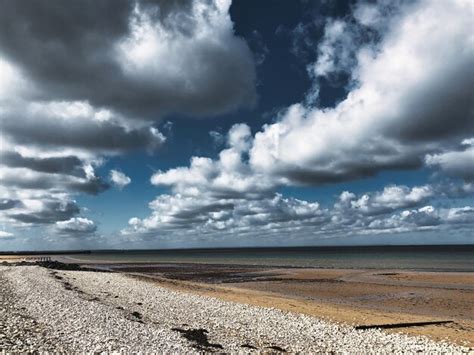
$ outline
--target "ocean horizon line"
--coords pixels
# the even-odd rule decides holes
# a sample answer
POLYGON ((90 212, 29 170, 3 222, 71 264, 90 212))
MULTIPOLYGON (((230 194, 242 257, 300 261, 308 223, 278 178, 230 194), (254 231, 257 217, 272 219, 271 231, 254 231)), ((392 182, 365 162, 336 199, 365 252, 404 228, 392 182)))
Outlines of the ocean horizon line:
POLYGON ((451 244, 391 244, 357 245, 311 245, 289 246, 240 246, 218 247, 196 248, 160 248, 146 249, 142 248, 134 249, 121 249, 117 248, 105 249, 77 249, 55 250, 20 250, 0 251, 0 255, 19 254, 23 255, 50 254, 82 254, 103 253, 112 252, 116 253, 137 252, 179 252, 214 251, 220 251, 253 250, 258 251, 269 250, 297 250, 307 248, 325 250, 333 250, 337 249, 342 250, 344 249, 349 250, 366 249, 371 250, 379 248, 398 248, 402 249, 409 248, 424 249, 442 247, 451 247, 456 248, 463 247, 474 248, 474 243, 470 244, 461 243, 463 244, 449 243, 451 244))

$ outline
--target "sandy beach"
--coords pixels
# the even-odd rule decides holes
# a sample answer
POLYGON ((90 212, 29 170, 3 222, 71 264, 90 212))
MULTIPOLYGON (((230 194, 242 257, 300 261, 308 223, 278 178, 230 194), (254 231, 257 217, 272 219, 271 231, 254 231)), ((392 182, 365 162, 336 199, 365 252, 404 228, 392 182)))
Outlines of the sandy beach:
MULTIPOLYGON (((401 333, 412 328, 397 329, 397 332, 374 329, 356 330, 352 325, 376 322, 384 323, 447 318, 434 315, 430 316, 378 310, 351 304, 333 303, 301 297, 306 285, 314 283, 315 270, 282 270, 279 275, 276 270, 249 269, 245 271, 234 269, 246 282, 230 282, 228 274, 224 282, 214 275, 206 281, 180 280, 177 274, 154 271, 145 275, 134 270, 125 270, 121 273, 53 270, 37 266, 1 266, 0 279, 2 290, 2 306, 0 336, 1 349, 17 351, 39 350, 76 352, 81 351, 171 351, 183 353, 203 351, 246 352, 334 352, 338 353, 361 352, 395 353, 416 351, 457 353, 468 352, 469 340, 472 335, 471 310, 466 308, 466 321, 457 318, 451 328, 463 336, 445 341, 432 329, 443 329, 449 326, 418 327, 419 333, 410 331, 408 336, 401 333), (249 281, 255 274, 268 281, 249 281), (296 281, 302 289, 287 286, 296 281)), ((339 278, 356 277, 357 273, 332 270, 326 273, 324 282, 335 285, 341 283, 332 281, 339 278)), ((453 282, 461 285, 465 282, 460 274, 453 282)), ((386 275, 396 279, 395 275, 386 275)), ((199 278, 199 271, 194 273, 199 278)))

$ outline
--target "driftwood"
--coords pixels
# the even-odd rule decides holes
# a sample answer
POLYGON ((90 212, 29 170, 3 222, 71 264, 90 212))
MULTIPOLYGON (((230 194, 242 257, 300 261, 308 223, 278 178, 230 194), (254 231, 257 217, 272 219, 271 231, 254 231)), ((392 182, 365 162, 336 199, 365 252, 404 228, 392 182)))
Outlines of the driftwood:
POLYGON ((450 320, 446 320, 444 321, 438 321, 416 322, 402 323, 388 324, 370 325, 366 325, 356 326, 355 329, 359 330, 372 329, 377 328, 384 329, 399 328, 408 327, 421 326, 434 325, 450 323, 454 322, 450 320))

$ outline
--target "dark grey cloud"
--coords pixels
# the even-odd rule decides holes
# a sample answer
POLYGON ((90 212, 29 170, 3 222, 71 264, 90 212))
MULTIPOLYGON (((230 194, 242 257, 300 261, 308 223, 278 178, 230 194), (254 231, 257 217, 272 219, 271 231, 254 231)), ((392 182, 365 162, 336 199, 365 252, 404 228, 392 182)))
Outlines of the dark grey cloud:
POLYGON ((109 188, 109 184, 105 182, 102 178, 93 176, 84 178, 72 177, 67 175, 40 173, 20 169, 4 169, 0 171, 2 179, 2 186, 6 188, 25 190, 39 190, 55 192, 81 192, 94 195, 104 191, 109 188))
POLYGON ((52 224, 58 221, 68 220, 80 212, 79 208, 75 202, 70 201, 44 200, 41 204, 41 208, 38 210, 31 209, 24 212, 9 213, 7 217, 18 222, 29 224, 52 224))
MULTIPOLYGON (((291 184, 313 186, 345 182, 358 179, 372 177, 376 176, 380 171, 387 170, 412 169, 420 168, 423 164, 423 158, 414 152, 404 155, 397 156, 385 155, 391 159, 384 162, 380 161, 376 163, 369 158, 372 157, 377 158, 378 154, 382 161, 384 154, 384 150, 382 146, 376 151, 371 152, 367 151, 357 157, 360 159, 335 161, 326 165, 322 165, 318 166, 318 161, 311 162, 312 169, 304 167, 299 167, 292 165, 283 165, 275 169, 276 174, 286 177, 291 181, 291 184)), ((397 150, 394 147, 393 152, 397 150)))
POLYGON ((107 121, 101 121, 76 117, 69 119, 61 119, 43 114, 33 114, 19 111, 20 118, 14 115, 4 116, 0 122, 0 130, 16 143, 44 148, 67 147, 82 149, 93 153, 116 152, 121 152, 139 149, 145 149, 154 150, 165 142, 165 137, 157 130, 147 127, 129 130, 115 122, 107 121))
MULTIPOLYGON (((222 9, 211 1, 203 1, 207 5, 202 16, 196 13, 194 1, 134 1, 110 0, 88 1, 70 4, 59 0, 24 2, 2 0, 0 19, 0 54, 19 67, 37 88, 35 99, 72 101, 86 100, 94 106, 112 108, 133 118, 155 120, 163 113, 175 111, 191 114, 214 114, 252 103, 255 98, 254 81, 255 77, 254 66, 250 51, 244 41, 234 36, 226 9, 222 9), (140 25, 145 16, 152 21, 151 26, 161 26, 171 39, 155 38, 154 43, 146 44, 134 51, 150 50, 155 45, 170 45, 167 50, 161 51, 152 59, 147 57, 138 63, 129 63, 118 49, 119 44, 133 37, 133 23, 140 25), (223 22, 218 23, 207 22, 209 14, 218 14, 223 22), (216 30, 203 38, 202 28, 216 30), (156 71, 157 66, 164 69, 156 71)), ((132 53, 133 49, 127 49, 128 54, 132 53)), ((132 38, 131 42, 141 40, 132 38)))
POLYGON ((426 156, 425 161, 428 166, 438 168, 446 175, 463 179, 469 183, 474 182, 474 138, 463 140, 462 145, 459 149, 455 149, 436 154, 433 154, 426 156))
MULTIPOLYGON (((413 142, 419 144, 447 140, 453 144, 457 144, 462 139, 474 132, 474 71, 472 65, 473 56, 463 55, 450 58, 450 63, 419 87, 414 86, 412 90, 408 91, 402 96, 403 106, 399 107, 399 114, 404 119, 391 122, 387 127, 387 137, 399 140, 403 143, 413 144, 413 142)), ((455 50, 462 51, 462 47, 455 50)))
POLYGON ((85 172, 83 167, 84 163, 77 156, 54 157, 42 158, 30 157, 26 157, 16 152, 0 152, 0 164, 9 167, 21 167, 30 169, 35 171, 48 173, 63 174, 81 177, 85 177, 85 172))
POLYGON ((17 200, 9 199, 3 199, 1 200, 0 201, 0 210, 8 210, 16 207, 21 204, 21 201, 17 200))
POLYGON ((437 185, 435 190, 438 195, 446 197, 455 199, 468 197, 474 195, 474 183, 468 182, 461 184, 453 182, 448 180, 441 183, 437 185))
POLYGON ((71 184, 66 184, 65 188, 69 191, 76 191, 85 193, 93 195, 96 195, 110 188, 110 184, 109 184, 99 177, 94 177, 87 180, 83 182, 81 181, 75 182, 69 183, 71 184))

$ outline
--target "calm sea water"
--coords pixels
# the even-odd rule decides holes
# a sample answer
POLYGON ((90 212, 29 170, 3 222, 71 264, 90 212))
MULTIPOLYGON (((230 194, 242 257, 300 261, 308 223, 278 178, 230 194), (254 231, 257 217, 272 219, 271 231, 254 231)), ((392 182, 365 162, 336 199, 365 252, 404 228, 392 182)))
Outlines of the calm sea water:
POLYGON ((474 245, 459 245, 457 246, 382 246, 360 247, 302 247, 280 248, 243 248, 209 249, 165 250, 104 251, 93 251, 87 254, 74 254, 69 257, 96 262, 104 261, 118 263, 205 263, 286 266, 324 268, 359 268, 420 270, 429 271, 451 271, 474 272, 474 245))

